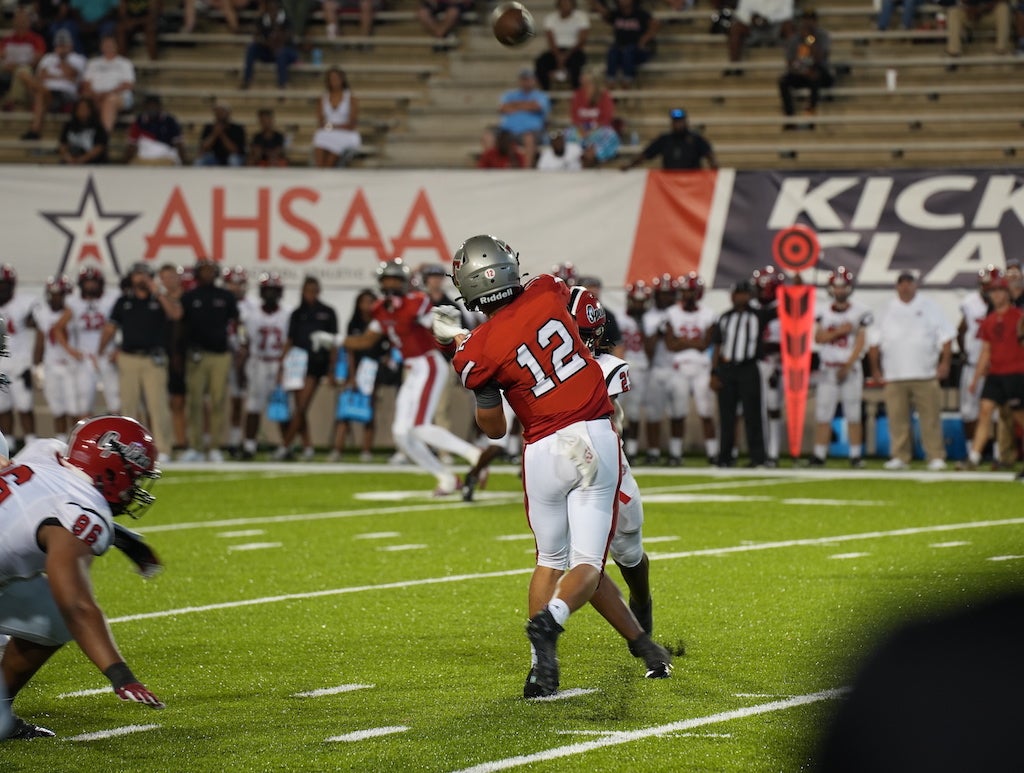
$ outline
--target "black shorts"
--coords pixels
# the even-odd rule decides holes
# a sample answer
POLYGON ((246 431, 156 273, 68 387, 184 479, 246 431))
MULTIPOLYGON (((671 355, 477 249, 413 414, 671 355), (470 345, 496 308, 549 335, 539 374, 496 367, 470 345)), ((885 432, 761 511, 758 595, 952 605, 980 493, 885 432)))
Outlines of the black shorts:
POLYGON ((318 353, 309 357, 307 368, 307 377, 312 377, 318 379, 325 377, 327 375, 330 363, 329 356, 322 353, 318 353))
POLYGON ((1012 409, 1019 409, 1024 407, 1024 374, 990 374, 985 377, 984 385, 981 394, 981 399, 989 400, 999 405, 1005 405, 1012 409))

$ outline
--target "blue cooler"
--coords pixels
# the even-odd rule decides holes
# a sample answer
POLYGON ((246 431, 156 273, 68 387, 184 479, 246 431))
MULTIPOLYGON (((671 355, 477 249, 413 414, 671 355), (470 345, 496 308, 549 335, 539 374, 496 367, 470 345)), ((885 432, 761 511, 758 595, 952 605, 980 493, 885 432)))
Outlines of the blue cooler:
POLYGON ((957 461, 966 459, 967 454, 966 447, 967 439, 965 435, 962 419, 958 413, 943 413, 941 417, 943 437, 947 460, 957 461))
POLYGON ((849 456, 849 440, 847 422, 845 417, 837 417, 832 420, 831 428, 833 439, 829 446, 828 453, 830 457, 837 458, 845 458, 849 456))

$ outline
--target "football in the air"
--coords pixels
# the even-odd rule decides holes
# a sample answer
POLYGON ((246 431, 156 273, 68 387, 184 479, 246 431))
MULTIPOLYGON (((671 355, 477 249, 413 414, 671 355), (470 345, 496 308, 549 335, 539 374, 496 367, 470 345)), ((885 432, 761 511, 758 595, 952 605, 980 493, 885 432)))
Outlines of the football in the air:
POLYGON ((501 2, 492 12, 491 17, 492 28, 495 38, 503 45, 511 47, 522 45, 535 35, 535 27, 533 17, 529 10, 519 2, 501 2))

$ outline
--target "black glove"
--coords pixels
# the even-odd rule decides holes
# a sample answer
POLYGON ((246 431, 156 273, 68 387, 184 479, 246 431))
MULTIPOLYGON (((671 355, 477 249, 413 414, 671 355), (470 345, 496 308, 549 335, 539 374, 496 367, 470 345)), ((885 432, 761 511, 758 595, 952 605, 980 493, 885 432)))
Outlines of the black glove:
POLYGON ((114 546, 123 552, 131 560, 136 564, 137 572, 145 579, 151 578, 163 570, 163 565, 155 553, 142 539, 140 535, 115 522, 114 527, 114 546))

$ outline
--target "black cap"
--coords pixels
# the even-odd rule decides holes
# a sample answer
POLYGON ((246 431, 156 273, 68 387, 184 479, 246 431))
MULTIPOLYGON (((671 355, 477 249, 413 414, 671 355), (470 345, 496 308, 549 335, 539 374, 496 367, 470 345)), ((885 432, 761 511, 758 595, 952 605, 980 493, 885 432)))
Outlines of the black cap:
POLYGON ((733 293, 746 293, 753 294, 753 289, 751 283, 746 280, 740 280, 733 285, 732 290, 733 293))
POLYGON ((897 278, 897 282, 911 281, 917 282, 917 274, 909 270, 902 270, 899 274, 897 278))

